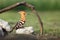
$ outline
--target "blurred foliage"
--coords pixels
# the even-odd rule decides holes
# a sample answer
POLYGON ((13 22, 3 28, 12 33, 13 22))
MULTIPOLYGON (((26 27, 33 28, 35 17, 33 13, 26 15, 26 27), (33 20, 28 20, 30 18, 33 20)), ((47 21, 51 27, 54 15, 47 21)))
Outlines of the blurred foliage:
MULTIPOLYGON (((27 2, 33 5, 34 5, 37 10, 60 10, 60 0, 25 0, 27 2)), ((25 1, 23 0, 0 0, 0 9, 1 9, 8 6, 18 2, 20 2, 25 1)), ((21 9, 25 10, 23 9, 27 10, 25 9, 27 8, 22 6, 20 7, 15 8, 16 10, 21 9)))

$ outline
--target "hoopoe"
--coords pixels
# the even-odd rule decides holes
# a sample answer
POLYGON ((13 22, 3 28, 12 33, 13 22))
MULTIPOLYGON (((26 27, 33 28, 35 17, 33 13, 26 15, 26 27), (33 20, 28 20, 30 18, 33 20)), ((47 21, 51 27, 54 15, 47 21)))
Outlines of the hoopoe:
POLYGON ((17 28, 15 29, 23 28, 24 22, 25 24, 26 18, 25 20, 26 12, 24 11, 19 11, 18 13, 20 14, 21 18, 20 19, 15 26, 17 28))

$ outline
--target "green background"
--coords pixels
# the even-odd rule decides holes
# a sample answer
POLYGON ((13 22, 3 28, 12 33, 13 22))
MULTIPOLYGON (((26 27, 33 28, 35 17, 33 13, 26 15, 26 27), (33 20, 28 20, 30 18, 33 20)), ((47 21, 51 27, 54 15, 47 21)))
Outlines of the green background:
MULTIPOLYGON (((28 4, 29 3, 33 5, 34 5, 37 10, 60 10, 60 0, 25 0, 28 4)), ((1 9, 8 6, 18 2, 20 2, 25 1, 23 0, 0 0, 0 9, 1 9)), ((22 8, 26 9, 27 8, 21 7, 17 7, 16 10, 20 8, 20 9, 24 9, 22 8)))

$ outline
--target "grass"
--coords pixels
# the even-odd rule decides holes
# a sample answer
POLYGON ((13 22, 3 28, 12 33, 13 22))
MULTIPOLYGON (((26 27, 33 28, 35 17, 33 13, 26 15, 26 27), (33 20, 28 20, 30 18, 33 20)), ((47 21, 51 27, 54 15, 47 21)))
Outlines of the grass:
MULTIPOLYGON (((40 15, 44 25, 44 33, 47 34, 60 35, 60 17, 59 19, 60 15, 60 11, 42 11, 38 13, 40 14, 38 15, 40 15)), ((9 11, 7 12, 6 12, 2 14, 0 14, 0 19, 2 19, 6 21, 8 21, 11 26, 14 26, 17 21, 20 20, 20 15, 16 12, 18 11, 9 11)), ((29 26, 33 26, 36 33, 39 33, 39 29, 40 31, 39 27, 40 28, 38 19, 37 18, 35 14, 34 14, 30 11, 25 11, 27 12, 26 17, 26 22, 24 26, 27 26, 25 27, 29 26)))
POLYGON ((59 12, 60 13, 59 11, 53 11, 49 12, 50 11, 46 12, 43 12, 43 16, 41 13, 42 17, 40 18, 42 18, 44 25, 44 29, 45 31, 43 32, 51 34, 49 33, 54 34, 56 35, 57 33, 57 35, 60 34, 59 30, 60 26, 60 21, 59 14, 60 16, 59 12))

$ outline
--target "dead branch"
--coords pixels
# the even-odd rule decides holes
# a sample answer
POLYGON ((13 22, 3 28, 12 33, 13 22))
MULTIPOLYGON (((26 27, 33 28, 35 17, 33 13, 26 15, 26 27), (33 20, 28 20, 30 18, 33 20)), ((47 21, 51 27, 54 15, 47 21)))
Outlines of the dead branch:
MULTIPOLYGON (((22 5, 27 7, 31 9, 33 12, 34 13, 35 13, 38 18, 40 25, 40 30, 41 34, 40 32, 41 36, 43 33, 43 24, 40 17, 36 11, 34 6, 31 5, 25 2, 19 2, 17 3, 12 5, 0 10, 0 14, 7 11, 17 7, 22 5)), ((10 32, 12 32, 15 27, 16 26, 14 26, 10 32)))
POLYGON ((14 9, 14 8, 22 5, 26 3, 24 2, 19 2, 17 3, 7 7, 0 10, 0 14, 9 10, 14 9))

